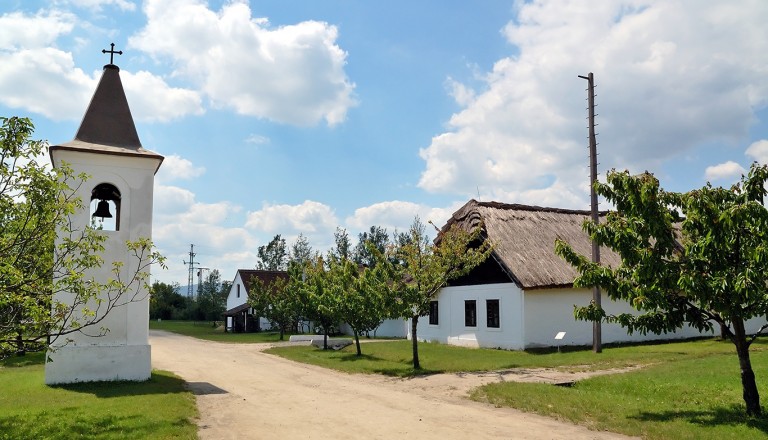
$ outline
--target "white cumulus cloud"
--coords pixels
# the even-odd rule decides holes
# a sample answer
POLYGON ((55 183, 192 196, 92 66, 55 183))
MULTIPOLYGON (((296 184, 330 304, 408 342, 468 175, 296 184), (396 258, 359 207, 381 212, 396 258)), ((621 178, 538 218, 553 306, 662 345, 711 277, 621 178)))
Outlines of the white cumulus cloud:
POLYGON ((315 201, 307 200, 298 205, 280 204, 276 205, 266 204, 260 210, 248 213, 245 227, 269 233, 279 233, 285 235, 296 235, 303 233, 308 236, 326 234, 330 236, 339 224, 333 209, 329 206, 315 201))
POLYGON ((346 53, 336 43, 338 32, 336 27, 323 22, 307 21, 291 25, 272 27, 266 18, 253 18, 247 2, 228 2, 218 11, 210 10, 206 3, 198 0, 146 0, 143 8, 148 20, 147 25, 129 40, 129 44, 157 58, 170 59, 176 67, 178 73, 196 82, 214 106, 232 108, 238 113, 296 125, 314 125, 323 120, 329 125, 335 125, 345 120, 347 112, 356 102, 353 95, 354 86, 345 74, 346 53))
POLYGON ((452 116, 444 133, 437 134, 420 153, 426 164, 418 185, 428 191, 473 197, 478 188, 494 188, 489 193, 511 197, 506 202, 535 201, 542 196, 550 206, 583 205, 588 199, 586 82, 576 76, 594 72, 597 87, 596 92, 599 152, 602 174, 609 168, 628 168, 633 171, 658 169, 661 163, 698 144, 719 141, 737 142, 745 137, 757 110, 768 104, 768 39, 764 38, 768 3, 756 0, 741 3, 638 0, 614 1, 537 0, 517 3, 517 18, 507 24, 503 32, 517 54, 498 60, 484 78, 485 87, 470 98, 469 88, 452 85, 451 93, 465 108, 452 116))
POLYGON ((749 146, 745 152, 746 155, 750 157, 754 160, 762 164, 768 164, 768 140, 763 139, 753 143, 749 146))
POLYGON ((195 166, 191 161, 175 154, 165 156, 161 167, 156 175, 156 181, 161 182, 165 182, 177 180, 183 180, 192 179, 200 176, 205 173, 205 167, 199 166, 195 166))
MULTIPOLYGON (((75 17, 69 13, 54 11, 41 11, 34 15, 17 12, 0 15, 0 102, 8 107, 22 109, 43 115, 54 120, 79 120, 83 115, 102 72, 94 72, 90 75, 76 66, 71 52, 57 48, 56 43, 59 38, 72 32, 76 22, 75 17)), ((202 113, 202 100, 198 92, 169 86, 162 78, 145 71, 134 73, 122 70, 121 77, 134 116, 137 120, 165 122, 185 115, 202 113)))
POLYGON ((37 48, 52 44, 60 36, 71 32, 77 19, 75 15, 67 12, 52 10, 42 10, 33 15, 16 12, 11 12, 0 15, 0 50, 4 51, 37 48))
POLYGON ((121 69, 121 77, 133 116, 138 120, 149 121, 167 122, 191 114, 199 115, 203 113, 202 100, 198 92, 191 90, 169 86, 162 78, 146 71, 139 71, 135 74, 121 69))
POLYGON ((394 200, 382 202, 356 209, 353 215, 347 218, 345 222, 353 231, 365 231, 371 226, 379 226, 385 228, 391 233, 395 231, 406 232, 417 215, 424 224, 431 221, 440 228, 461 205, 455 204, 447 208, 435 208, 411 202, 394 200))
POLYGON ((745 173, 746 171, 742 166, 735 162, 731 161, 727 161, 727 162, 712 166, 707 167, 705 171, 705 178, 708 180, 719 180, 736 178, 745 173))

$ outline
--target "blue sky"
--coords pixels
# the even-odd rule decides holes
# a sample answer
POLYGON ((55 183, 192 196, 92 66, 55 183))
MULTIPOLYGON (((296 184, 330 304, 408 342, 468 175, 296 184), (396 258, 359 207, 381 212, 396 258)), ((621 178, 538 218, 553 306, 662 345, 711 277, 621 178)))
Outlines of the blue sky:
POLYGON ((253 268, 257 249, 279 233, 290 243, 302 232, 319 251, 328 248, 338 225, 354 236, 372 225, 405 230, 415 215, 440 225, 469 198, 546 206, 588 209, 585 81, 577 77, 593 71, 597 85, 600 174, 611 168, 654 172, 667 189, 683 191, 706 184, 731 185, 754 160, 768 163, 768 2, 760 0, 720 1, 475 1, 441 0, 373 2, 351 1, 55 0, 51 1, 7 0, 0 5, 0 114, 28 116, 36 123, 36 137, 55 143, 71 141, 108 57, 100 52, 112 42, 125 54, 116 58, 142 144, 167 157, 156 178, 153 238, 168 261, 169 270, 152 272, 155 279, 186 284, 186 253, 194 242, 198 261, 232 279, 237 268, 253 268))

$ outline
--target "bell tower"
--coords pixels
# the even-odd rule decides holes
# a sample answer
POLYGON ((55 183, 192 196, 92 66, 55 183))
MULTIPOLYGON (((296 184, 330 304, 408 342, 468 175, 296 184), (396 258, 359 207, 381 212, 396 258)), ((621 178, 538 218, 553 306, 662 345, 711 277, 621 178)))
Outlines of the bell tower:
MULTIPOLYGON (((113 267, 115 262, 122 264, 120 275, 123 280, 135 274, 140 263, 136 257, 131 258, 125 242, 151 238, 154 176, 163 161, 163 156, 143 148, 139 139, 119 75, 120 68, 112 63, 114 54, 123 54, 110 45, 110 63, 104 66, 103 73, 73 141, 49 147, 54 168, 66 163, 76 174, 85 173, 91 177, 74 189, 83 206, 81 210, 70 215, 69 221, 77 228, 95 227, 106 237, 102 257, 104 264, 86 274, 87 278, 103 283, 115 278, 113 267)), ((51 341, 45 371, 46 384, 118 380, 148 380, 151 374, 151 352, 148 340, 149 294, 143 286, 131 288, 130 298, 122 300, 107 313, 99 324, 51 341)), ((85 306, 99 314, 106 308, 99 305, 116 299, 113 297, 103 297, 85 306)), ((54 293, 54 300, 70 305, 75 296, 70 292, 54 293)))

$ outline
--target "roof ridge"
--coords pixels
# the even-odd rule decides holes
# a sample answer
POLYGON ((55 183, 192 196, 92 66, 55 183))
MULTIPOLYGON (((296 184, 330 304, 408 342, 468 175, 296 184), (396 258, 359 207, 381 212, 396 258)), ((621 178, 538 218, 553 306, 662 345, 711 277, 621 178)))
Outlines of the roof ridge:
MULTIPOLYGON (((568 214, 576 214, 591 215, 591 210, 584 210, 564 208, 545 207, 536 205, 531 205, 512 203, 508 203, 492 201, 478 201, 472 198, 465 206, 472 204, 477 206, 488 207, 497 209, 512 210, 534 211, 539 212, 550 212, 568 214)), ((600 215, 608 214, 609 210, 599 211, 600 215)))

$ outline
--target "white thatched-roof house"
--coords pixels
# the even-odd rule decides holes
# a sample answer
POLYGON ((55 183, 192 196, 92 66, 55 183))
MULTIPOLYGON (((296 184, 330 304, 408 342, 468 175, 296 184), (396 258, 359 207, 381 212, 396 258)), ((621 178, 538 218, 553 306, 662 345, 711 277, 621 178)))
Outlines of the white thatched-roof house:
MULTIPOLYGON (((572 284, 578 272, 554 252, 555 240, 560 237, 583 255, 591 255, 591 242, 582 228, 583 221, 590 216, 589 211, 571 210, 471 200, 452 216, 444 229, 456 223, 468 229, 482 224, 485 238, 491 240, 495 246, 492 256, 467 276, 442 289, 433 303, 431 315, 420 320, 418 333, 419 339, 432 340, 456 345, 521 349, 540 346, 569 345, 590 345, 592 341, 592 323, 574 320, 573 305, 588 305, 592 297, 591 289, 575 289, 572 284), (559 332, 567 332, 563 340, 554 339, 559 332)), ((602 343, 700 336, 698 330, 686 328, 674 334, 660 335, 630 335, 618 325, 602 324, 602 343)), ((603 293, 602 306, 609 313, 632 312, 629 304, 613 302, 603 293)), ((601 261, 609 265, 617 265, 621 262, 615 253, 601 249, 601 261)))

